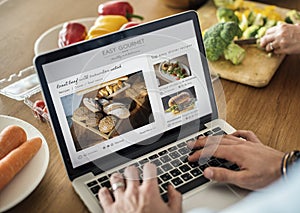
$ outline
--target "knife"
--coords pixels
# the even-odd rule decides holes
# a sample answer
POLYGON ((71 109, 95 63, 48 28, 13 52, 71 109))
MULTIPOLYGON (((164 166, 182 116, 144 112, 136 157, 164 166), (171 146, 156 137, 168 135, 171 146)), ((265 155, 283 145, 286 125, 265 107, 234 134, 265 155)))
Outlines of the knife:
POLYGON ((246 45, 255 44, 259 43, 259 39, 255 38, 247 38, 249 39, 244 39, 234 40, 234 43, 240 45, 246 45))

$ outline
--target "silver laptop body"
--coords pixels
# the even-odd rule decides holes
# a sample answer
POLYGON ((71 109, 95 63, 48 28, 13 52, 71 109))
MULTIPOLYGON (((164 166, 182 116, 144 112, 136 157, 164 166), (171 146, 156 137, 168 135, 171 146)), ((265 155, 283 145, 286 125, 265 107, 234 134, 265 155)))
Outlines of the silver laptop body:
POLYGON ((99 188, 109 186, 109 176, 114 172, 122 172, 127 165, 136 165, 141 171, 144 163, 153 162, 158 166, 158 176, 162 197, 167 201, 165 186, 170 183, 183 193, 183 205, 184 211, 197 207, 207 207, 217 210, 224 208, 240 200, 247 192, 225 184, 220 184, 209 181, 201 174, 207 166, 225 166, 233 170, 238 169, 235 165, 221 159, 211 158, 200 164, 187 162, 186 158, 190 151, 186 146, 187 141, 194 140, 201 135, 220 135, 233 133, 235 129, 219 117, 212 82, 205 55, 197 14, 192 10, 131 28, 40 55, 34 60, 50 116, 53 130, 69 177, 75 190, 91 212, 102 212, 97 195, 99 188))

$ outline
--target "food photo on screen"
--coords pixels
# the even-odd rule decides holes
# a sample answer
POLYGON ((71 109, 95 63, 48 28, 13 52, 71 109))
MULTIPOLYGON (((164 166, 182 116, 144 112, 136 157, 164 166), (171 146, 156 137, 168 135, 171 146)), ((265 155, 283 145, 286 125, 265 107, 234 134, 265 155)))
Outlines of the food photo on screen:
POLYGON ((123 134, 139 128, 154 122, 152 114, 152 109, 149 100, 148 93, 142 71, 138 71, 129 75, 120 77, 107 82, 103 83, 96 87, 89 88, 84 91, 77 94, 68 95, 61 98, 66 116, 72 136, 76 151, 82 150, 123 134))
POLYGON ((191 76, 190 68, 188 59, 187 54, 186 54, 170 59, 167 58, 160 62, 161 63, 154 64, 154 69, 158 80, 159 86, 162 86, 167 84, 173 82, 184 79, 185 78, 191 76))

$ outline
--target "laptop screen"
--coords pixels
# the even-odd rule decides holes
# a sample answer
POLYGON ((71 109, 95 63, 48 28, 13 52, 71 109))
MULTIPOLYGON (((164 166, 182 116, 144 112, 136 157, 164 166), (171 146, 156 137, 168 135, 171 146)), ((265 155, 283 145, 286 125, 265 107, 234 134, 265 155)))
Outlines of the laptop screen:
POLYGON ((209 73, 205 57, 197 15, 193 11, 180 14, 148 23, 132 28, 38 56, 35 61, 43 92, 49 111, 53 127, 68 173, 71 178, 95 168, 103 171, 130 159, 144 154, 201 129, 201 125, 216 116, 216 109, 212 91, 209 73))

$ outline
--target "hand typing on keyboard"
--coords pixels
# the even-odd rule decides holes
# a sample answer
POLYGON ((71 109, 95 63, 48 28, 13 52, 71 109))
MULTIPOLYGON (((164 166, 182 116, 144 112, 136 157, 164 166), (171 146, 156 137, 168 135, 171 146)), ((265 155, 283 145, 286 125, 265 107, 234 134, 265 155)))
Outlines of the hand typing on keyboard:
POLYGON ((219 159, 224 159, 238 165, 239 169, 238 171, 220 167, 208 167, 204 169, 204 176, 209 179, 233 184, 246 189, 254 190, 262 188, 270 184, 281 176, 280 170, 281 166, 281 161, 283 157, 284 153, 271 148, 262 144, 261 142, 253 132, 249 131, 240 130, 230 135, 225 135, 219 140, 209 140, 210 137, 214 137, 216 136, 201 137, 192 142, 188 142, 188 148, 195 150, 187 159, 191 162, 195 162, 199 160, 206 149, 210 149, 210 146, 215 146, 213 156, 219 159))
POLYGON ((137 165, 143 165, 143 172, 139 167, 131 166, 126 168, 123 175, 116 173, 112 174, 109 181, 104 178, 109 183, 102 186, 98 193, 98 197, 105 212, 167 212, 182 212, 182 199, 181 194, 187 191, 196 184, 199 185, 207 183, 208 179, 235 184, 243 188, 254 190, 262 188, 268 185, 280 177, 280 171, 281 163, 284 153, 271 148, 262 144, 255 134, 249 131, 240 130, 230 135, 201 137, 194 141, 183 142, 171 147, 166 151, 161 152, 141 161, 137 165), (213 157, 208 158, 205 164, 198 164, 204 149, 214 146, 213 157), (209 140, 210 137, 219 137, 219 140, 209 140), (188 156, 187 151, 193 150, 188 156), (149 159, 153 163, 146 163, 149 159), (112 190, 112 195, 109 190, 109 186, 112 190), (139 178, 143 176, 143 181, 139 178))
POLYGON ((140 185, 140 176, 138 171, 136 167, 134 166, 127 167, 124 172, 125 180, 120 173, 115 173, 111 175, 110 179, 111 187, 113 192, 114 200, 108 188, 104 187, 100 189, 98 194, 100 202, 105 212, 137 212, 135 213, 144 212, 150 212, 178 213, 182 211, 181 208, 182 199, 181 194, 177 191, 170 185, 168 187, 168 196, 169 200, 166 204, 161 198, 158 185, 157 176, 156 166, 150 163, 146 163, 143 168, 143 181, 140 185))

